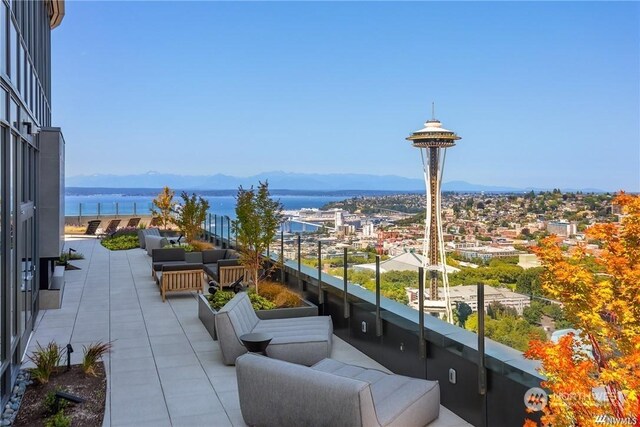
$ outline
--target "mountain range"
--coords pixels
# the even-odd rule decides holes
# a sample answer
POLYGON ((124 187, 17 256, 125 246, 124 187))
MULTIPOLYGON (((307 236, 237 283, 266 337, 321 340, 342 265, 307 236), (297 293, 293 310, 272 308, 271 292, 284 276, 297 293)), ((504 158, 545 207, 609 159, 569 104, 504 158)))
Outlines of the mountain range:
MULTIPOLYGON (((167 174, 150 171, 146 173, 129 175, 99 174, 70 176, 66 178, 66 187, 98 188, 161 188, 165 186, 178 189, 201 190, 224 190, 237 189, 240 185, 248 187, 262 181, 268 180, 271 189, 322 191, 328 192, 350 190, 419 192, 424 191, 424 182, 420 179, 414 179, 392 175, 346 174, 323 174, 289 173, 280 171, 266 172, 247 177, 237 177, 223 174, 207 175, 189 175, 167 174)), ((520 192, 533 190, 537 191, 548 190, 544 188, 520 188, 505 186, 495 186, 474 184, 463 181, 443 182, 442 191, 475 192, 520 192)), ((580 189, 585 192, 601 192, 596 189, 580 189)), ((573 189, 562 189, 566 191, 576 191, 573 189)))

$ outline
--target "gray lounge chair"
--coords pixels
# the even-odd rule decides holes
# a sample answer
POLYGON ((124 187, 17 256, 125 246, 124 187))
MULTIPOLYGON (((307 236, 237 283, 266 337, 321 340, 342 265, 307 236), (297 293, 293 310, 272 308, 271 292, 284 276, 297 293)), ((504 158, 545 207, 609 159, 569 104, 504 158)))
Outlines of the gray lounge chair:
POLYGON ((262 320, 257 317, 246 292, 240 292, 223 307, 216 315, 215 325, 224 363, 228 365, 233 365, 237 357, 247 352, 240 339, 242 335, 250 333, 265 333, 274 336, 266 350, 267 356, 309 366, 331 355, 333 326, 330 316, 321 316, 285 319, 262 320))
POLYGON ((331 359, 324 359, 310 368, 250 353, 239 357, 236 362, 236 369, 240 407, 245 422, 249 425, 281 427, 308 426, 370 426, 423 427, 439 417, 440 393, 438 382, 385 373, 381 371, 347 364, 331 359))

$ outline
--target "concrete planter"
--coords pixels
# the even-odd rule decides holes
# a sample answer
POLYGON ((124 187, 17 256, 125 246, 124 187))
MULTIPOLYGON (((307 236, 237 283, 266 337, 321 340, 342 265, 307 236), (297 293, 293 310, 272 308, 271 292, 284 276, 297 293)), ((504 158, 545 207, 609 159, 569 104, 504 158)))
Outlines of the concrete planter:
POLYGON ((198 298, 198 316, 200 320, 212 338, 213 340, 217 340, 217 334, 215 328, 215 316, 217 312, 211 308, 207 299, 205 295, 199 293, 198 298))
POLYGON ((303 299, 302 300, 305 305, 301 307, 287 308, 280 308, 269 310, 256 310, 257 317, 263 320, 292 318, 303 317, 318 316, 318 308, 315 304, 303 299))
MULTIPOLYGON (((257 310, 256 315, 262 320, 290 318, 318 316, 318 308, 315 304, 303 299, 304 306, 292 308, 281 308, 269 310, 257 310)), ((217 341, 217 336, 215 328, 215 318, 217 311, 211 308, 205 295, 201 294, 198 297, 198 317, 213 339, 217 341)))
POLYGON ((55 266, 54 271, 49 289, 41 289, 39 292, 39 306, 40 310, 57 309, 61 307, 65 281, 64 277, 65 275, 65 266, 55 266))

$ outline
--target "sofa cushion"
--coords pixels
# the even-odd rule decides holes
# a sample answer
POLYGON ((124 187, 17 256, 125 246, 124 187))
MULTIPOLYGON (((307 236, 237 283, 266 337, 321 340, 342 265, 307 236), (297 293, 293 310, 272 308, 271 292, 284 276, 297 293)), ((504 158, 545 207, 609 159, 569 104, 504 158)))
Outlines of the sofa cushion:
POLYGON ((174 271, 179 271, 194 270, 203 269, 203 264, 199 263, 168 263, 163 265, 161 271, 165 272, 174 271))
POLYGON ((417 420, 432 420, 438 417, 439 413, 440 398, 439 385, 437 381, 430 381, 403 376, 385 373, 381 371, 347 364, 331 359, 325 359, 314 365, 312 369, 330 373, 341 376, 368 382, 371 386, 371 392, 379 423, 384 426, 396 426, 415 425, 417 420))
POLYGON ((207 275, 212 279, 216 281, 218 281, 218 277, 217 272, 218 272, 217 268, 218 268, 216 263, 212 263, 214 264, 204 264, 204 270, 207 275))
MULTIPOLYGON (((185 261, 169 261, 167 262, 156 262, 152 263, 152 267, 154 271, 161 271, 164 265, 180 265, 185 264, 185 261)), ((157 250, 153 252, 156 252, 160 250, 157 250)))
POLYGON ((303 365, 310 366, 323 359, 331 356, 333 331, 331 318, 327 316, 307 317, 283 319, 260 320, 252 332, 258 333, 262 332, 270 334, 273 338, 266 350, 266 354, 270 357, 303 365))
POLYGON ((224 259, 230 260, 231 259, 239 259, 240 257, 238 252, 234 250, 230 249, 227 249, 225 254, 224 259))
POLYGON ((201 263, 202 265, 203 261, 202 252, 198 251, 194 251, 192 252, 185 252, 185 261, 189 263, 201 263))
POLYGON ((163 249, 153 251, 152 256, 152 262, 166 262, 185 261, 185 250, 182 248, 161 248, 163 249))
POLYGON ((226 249, 211 249, 202 251, 202 259, 204 264, 213 264, 217 263, 220 259, 224 259, 225 255, 227 251, 226 249))

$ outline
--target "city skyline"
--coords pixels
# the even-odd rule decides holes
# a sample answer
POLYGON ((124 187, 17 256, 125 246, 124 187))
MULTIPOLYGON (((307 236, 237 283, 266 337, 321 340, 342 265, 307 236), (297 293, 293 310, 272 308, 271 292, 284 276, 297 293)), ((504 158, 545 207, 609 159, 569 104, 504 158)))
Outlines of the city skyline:
POLYGON ((631 3, 473 3, 329 3, 186 3, 68 2, 67 15, 75 18, 54 33, 53 86, 54 121, 66 128, 68 176, 99 173, 131 174, 154 170, 176 174, 252 176, 265 170, 318 173, 363 173, 420 178, 419 163, 405 138, 406 129, 417 129, 431 114, 431 101, 436 103, 436 117, 466 137, 448 161, 447 180, 519 187, 568 188, 640 191, 638 5, 631 3), (423 15, 429 25, 406 25, 423 15), (96 97, 88 104, 84 94, 94 92, 96 97), (196 137, 187 137, 186 129, 196 129, 196 137), (150 161, 140 170, 142 158, 150 161))

